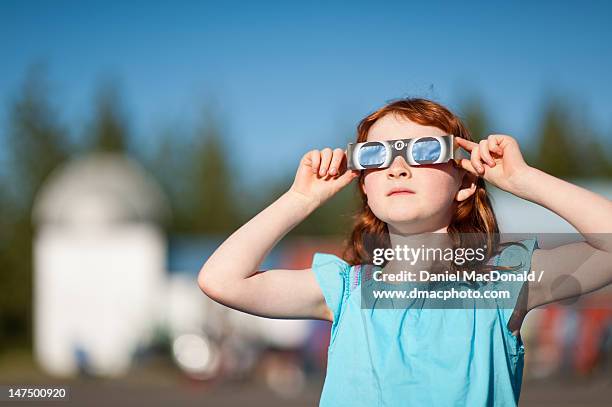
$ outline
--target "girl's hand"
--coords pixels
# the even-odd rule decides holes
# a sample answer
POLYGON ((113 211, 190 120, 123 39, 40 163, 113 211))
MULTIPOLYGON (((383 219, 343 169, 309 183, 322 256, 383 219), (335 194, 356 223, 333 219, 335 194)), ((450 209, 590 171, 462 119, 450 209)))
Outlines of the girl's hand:
POLYGON ((477 176, 482 176, 486 181, 491 183, 499 188, 512 193, 516 190, 522 178, 530 168, 525 162, 522 155, 517 141, 511 136, 498 134, 494 134, 485 139, 477 143, 458 137, 456 139, 458 145, 472 154, 470 159, 461 159, 460 164, 462 168, 477 176))
POLYGON ((346 154, 344 150, 340 148, 333 150, 328 147, 321 150, 312 150, 306 153, 302 158, 299 165, 294 182, 289 190, 297 192, 315 201, 317 206, 320 205, 348 184, 359 175, 359 170, 348 170, 346 167, 347 163, 346 154))

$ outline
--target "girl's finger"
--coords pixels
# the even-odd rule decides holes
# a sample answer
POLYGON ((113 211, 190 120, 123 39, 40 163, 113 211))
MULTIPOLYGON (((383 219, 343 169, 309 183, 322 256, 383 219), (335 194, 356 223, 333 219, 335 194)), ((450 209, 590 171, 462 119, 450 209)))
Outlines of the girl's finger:
POLYGON ((321 150, 321 164, 319 170, 319 175, 322 176, 326 175, 327 172, 332 158, 333 153, 331 149, 331 148, 328 147, 321 150))
POLYGON ((348 152, 345 150, 343 150, 342 156, 340 162, 340 164, 338 168, 338 174, 342 174, 347 170, 348 164, 348 159, 346 153, 348 152))
POLYGON ((461 147, 465 149, 469 152, 471 152, 473 148, 477 147, 479 145, 476 143, 460 137, 456 137, 455 139, 457 144, 461 147))
POLYGON ((477 176, 479 176, 480 175, 473 166, 471 162, 471 160, 464 158, 460 160, 460 166, 467 171, 477 176))
POLYGON ((479 175, 485 172, 481 162, 481 158, 478 147, 474 147, 471 152, 471 158, 470 160, 474 168, 478 171, 479 175))
POLYGON ((312 163, 312 172, 316 174, 318 170, 321 160, 321 158, 319 150, 312 150, 310 156, 312 163))
POLYGON ((488 141, 489 151, 499 155, 503 154, 501 147, 499 145, 500 141, 496 135, 492 135, 487 139, 488 141))
POLYGON ((341 162, 344 156, 344 150, 340 148, 337 148, 333 150, 333 155, 331 160, 329 173, 330 175, 334 175, 338 174, 338 171, 340 167, 341 162))
POLYGON ((485 140, 481 140, 479 143, 479 151, 481 155, 484 160, 490 167, 494 167, 496 164, 491 155, 489 151, 488 142, 486 139, 485 140))
POLYGON ((360 171, 358 170, 348 170, 344 172, 339 177, 338 175, 337 180, 340 184, 340 185, 344 186, 351 182, 354 179, 359 176, 360 171))

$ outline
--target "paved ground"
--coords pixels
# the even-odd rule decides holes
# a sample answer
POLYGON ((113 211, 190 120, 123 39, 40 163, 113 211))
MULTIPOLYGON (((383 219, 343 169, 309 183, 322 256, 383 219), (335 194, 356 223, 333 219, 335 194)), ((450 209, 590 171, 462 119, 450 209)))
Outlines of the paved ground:
MULTIPOLYGON (((288 407, 317 406, 323 382, 323 377, 311 377, 302 392, 296 399, 285 399, 272 392, 258 376, 243 382, 208 384, 187 379, 171 365, 156 364, 134 371, 121 380, 84 379, 65 381, 54 380, 42 374, 26 363, 12 363, 0 363, 0 384, 28 383, 62 385, 70 386, 71 392, 70 401, 54 403, 48 402, 35 403, 25 402, 11 403, 16 406, 37 405, 107 406, 113 407, 145 405, 151 407, 159 406, 170 407, 188 406, 269 407, 279 406, 288 407)), ((524 381, 520 406, 548 406, 563 407, 576 406, 583 407, 612 405, 612 377, 601 375, 583 380, 566 380, 524 381)), ((0 407, 11 404, 7 402, 0 402, 0 407)))

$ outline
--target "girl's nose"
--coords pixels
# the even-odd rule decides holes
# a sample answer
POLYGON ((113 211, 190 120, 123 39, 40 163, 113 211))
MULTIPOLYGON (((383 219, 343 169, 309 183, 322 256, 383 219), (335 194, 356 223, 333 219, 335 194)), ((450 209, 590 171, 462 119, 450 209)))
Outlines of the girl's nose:
POLYGON ((411 174, 410 167, 403 157, 398 156, 394 160, 391 165, 388 169, 387 174, 388 178, 394 179, 395 178, 405 177, 410 178, 411 174))

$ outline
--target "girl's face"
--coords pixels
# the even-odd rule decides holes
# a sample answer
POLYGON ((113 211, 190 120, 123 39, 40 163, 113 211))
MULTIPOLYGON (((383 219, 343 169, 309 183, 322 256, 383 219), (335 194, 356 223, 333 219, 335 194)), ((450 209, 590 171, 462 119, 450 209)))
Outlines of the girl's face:
MULTIPOLYGON (((388 224, 390 233, 421 233, 445 230, 450 222, 457 200, 467 199, 475 190, 475 183, 461 192, 465 176, 470 174, 464 170, 453 165, 452 161, 442 164, 432 164, 411 167, 403 157, 396 157, 388 168, 366 170, 361 187, 367 196, 368 204, 375 216, 388 224), (411 192, 390 193, 395 188, 406 188, 411 192)), ((420 125, 406 118, 392 114, 387 114, 375 122, 369 131, 367 141, 377 141, 438 135, 442 136, 447 133, 436 127, 420 125)))

